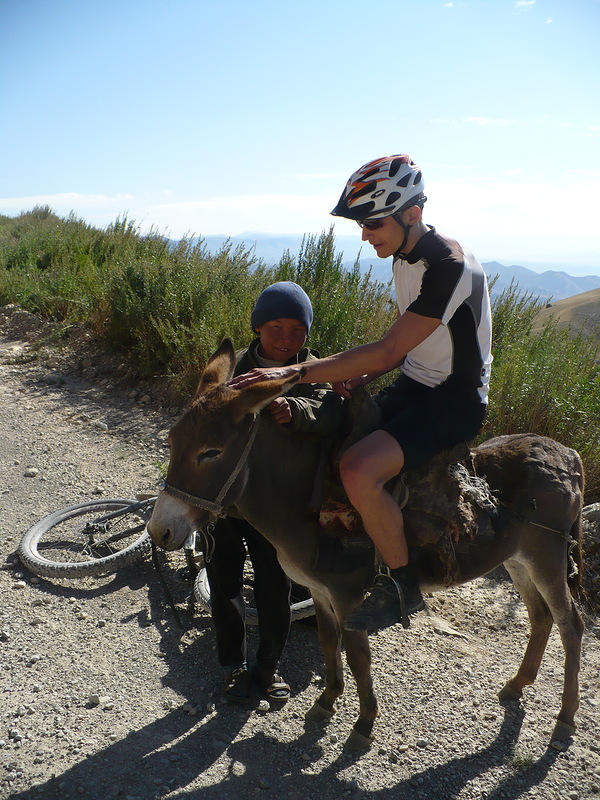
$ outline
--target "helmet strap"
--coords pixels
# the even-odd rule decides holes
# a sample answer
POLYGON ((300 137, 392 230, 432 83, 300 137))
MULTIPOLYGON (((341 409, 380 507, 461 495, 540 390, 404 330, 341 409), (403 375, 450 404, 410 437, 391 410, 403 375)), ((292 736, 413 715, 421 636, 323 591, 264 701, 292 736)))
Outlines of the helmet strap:
POLYGON ((401 218, 401 213, 394 213, 392 216, 395 221, 398 222, 403 229, 404 233, 404 237, 402 242, 400 246, 394 254, 394 257, 400 257, 404 255, 403 251, 408 241, 409 236, 412 225, 405 224, 401 218))

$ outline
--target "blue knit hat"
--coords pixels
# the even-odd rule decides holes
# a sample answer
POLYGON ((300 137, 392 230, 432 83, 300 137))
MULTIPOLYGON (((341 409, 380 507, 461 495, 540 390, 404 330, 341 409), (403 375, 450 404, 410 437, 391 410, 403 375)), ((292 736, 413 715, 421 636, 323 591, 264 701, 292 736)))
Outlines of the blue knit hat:
POLYGON ((251 327, 254 332, 258 326, 275 319, 284 318, 297 319, 305 325, 309 333, 313 319, 313 311, 310 299, 304 290, 298 285, 291 281, 284 281, 275 283, 266 288, 259 296, 251 315, 251 327))

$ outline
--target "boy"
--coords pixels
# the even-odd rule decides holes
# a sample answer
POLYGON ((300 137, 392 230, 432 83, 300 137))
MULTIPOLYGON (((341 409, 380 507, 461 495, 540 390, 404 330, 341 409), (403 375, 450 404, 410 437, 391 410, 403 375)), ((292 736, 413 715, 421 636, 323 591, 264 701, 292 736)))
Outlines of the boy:
MULTIPOLYGON (((486 278, 481 266, 472 254, 422 221, 422 210, 426 199, 421 169, 406 155, 396 155, 370 161, 352 174, 332 214, 355 220, 362 229, 362 240, 371 243, 380 258, 393 257, 394 279, 399 316, 383 339, 307 364, 301 381, 329 380, 344 397, 350 388, 401 366, 401 376, 376 397, 384 415, 381 427, 346 451, 340 465, 343 485, 388 568, 377 575, 369 595, 344 623, 348 630, 376 630, 401 621, 405 628, 410 624, 408 615, 425 607, 416 579, 408 565, 408 553, 401 510, 384 488, 386 482, 404 469, 413 469, 437 453, 476 436, 482 427, 486 408, 491 360, 491 312, 486 278)), ((263 370, 234 380, 233 386, 242 387, 265 377, 263 370)), ((283 378, 301 370, 298 364, 269 372, 283 378)))
MULTIPOLYGON (((290 581, 278 563, 275 548, 245 520, 228 517, 217 523, 214 554, 206 566, 211 595, 211 611, 216 634, 219 663, 227 669, 224 691, 226 698, 235 702, 249 702, 252 679, 269 699, 278 702, 284 702, 290 697, 290 687, 278 673, 278 666, 290 628, 290 581), (247 662, 243 596, 242 591, 246 546, 253 566, 254 578, 254 596, 259 622, 259 644, 254 668, 250 670, 247 662)), ((303 365, 318 358, 305 344, 313 319, 312 304, 301 286, 289 281, 274 283, 260 294, 251 315, 251 327, 258 336, 246 349, 238 352, 235 376, 257 367, 276 367, 286 365, 303 365)), ((330 384, 308 384, 296 385, 289 395, 275 399, 265 410, 278 423, 296 432, 327 433, 338 425, 334 409, 328 414, 317 414, 324 397, 332 392, 330 384)))

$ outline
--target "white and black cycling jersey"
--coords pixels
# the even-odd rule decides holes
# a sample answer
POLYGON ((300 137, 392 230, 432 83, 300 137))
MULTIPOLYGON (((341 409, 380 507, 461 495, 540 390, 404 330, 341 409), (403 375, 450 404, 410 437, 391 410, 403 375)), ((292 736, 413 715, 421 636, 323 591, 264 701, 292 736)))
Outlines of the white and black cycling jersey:
POLYGON ((442 324, 426 339, 408 353, 401 369, 409 377, 430 387, 438 386, 444 382, 466 396, 479 397, 481 402, 487 402, 491 362, 491 311, 486 277, 482 267, 473 254, 461 247, 457 242, 438 233, 433 226, 429 230, 406 257, 394 257, 393 268, 396 297, 400 314, 410 311, 416 314, 441 320, 442 324))

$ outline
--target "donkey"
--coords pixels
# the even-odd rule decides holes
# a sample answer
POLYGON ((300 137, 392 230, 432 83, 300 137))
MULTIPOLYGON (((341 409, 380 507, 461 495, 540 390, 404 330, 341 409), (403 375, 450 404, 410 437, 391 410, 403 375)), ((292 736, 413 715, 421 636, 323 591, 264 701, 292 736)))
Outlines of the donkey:
MULTIPOLYGON (((205 529, 231 506, 275 546, 281 565, 293 581, 308 587, 313 597, 326 671, 325 688, 305 716, 318 720, 330 719, 344 687, 341 651, 345 647, 347 662, 356 682, 360 712, 345 746, 353 750, 368 747, 378 709, 373 687, 368 636, 364 631, 344 631, 343 621, 361 601, 373 567, 369 564, 346 574, 329 573, 316 566, 318 521, 307 512, 319 456, 319 443, 313 436, 293 434, 259 413, 272 399, 285 393, 297 379, 262 381, 240 390, 228 386, 235 364, 233 344, 226 338, 207 363, 192 403, 170 430, 170 464, 147 529, 155 543, 168 551, 181 548, 192 531, 205 529)), ((575 591, 576 578, 568 579, 572 547, 580 564, 580 520, 583 492, 583 467, 579 454, 546 437, 526 434, 493 438, 472 451, 473 462, 505 510, 491 521, 496 534, 456 555, 460 572, 454 586, 479 577, 504 563, 527 608, 532 629, 521 667, 499 693, 501 701, 521 698, 523 688, 535 680, 553 623, 558 626, 565 654, 562 702, 552 738, 567 739, 575 732, 574 716, 579 706, 579 672, 583 623, 569 588, 575 591)), ((422 591, 429 592, 444 588, 442 563, 433 555, 418 566, 422 591)))

